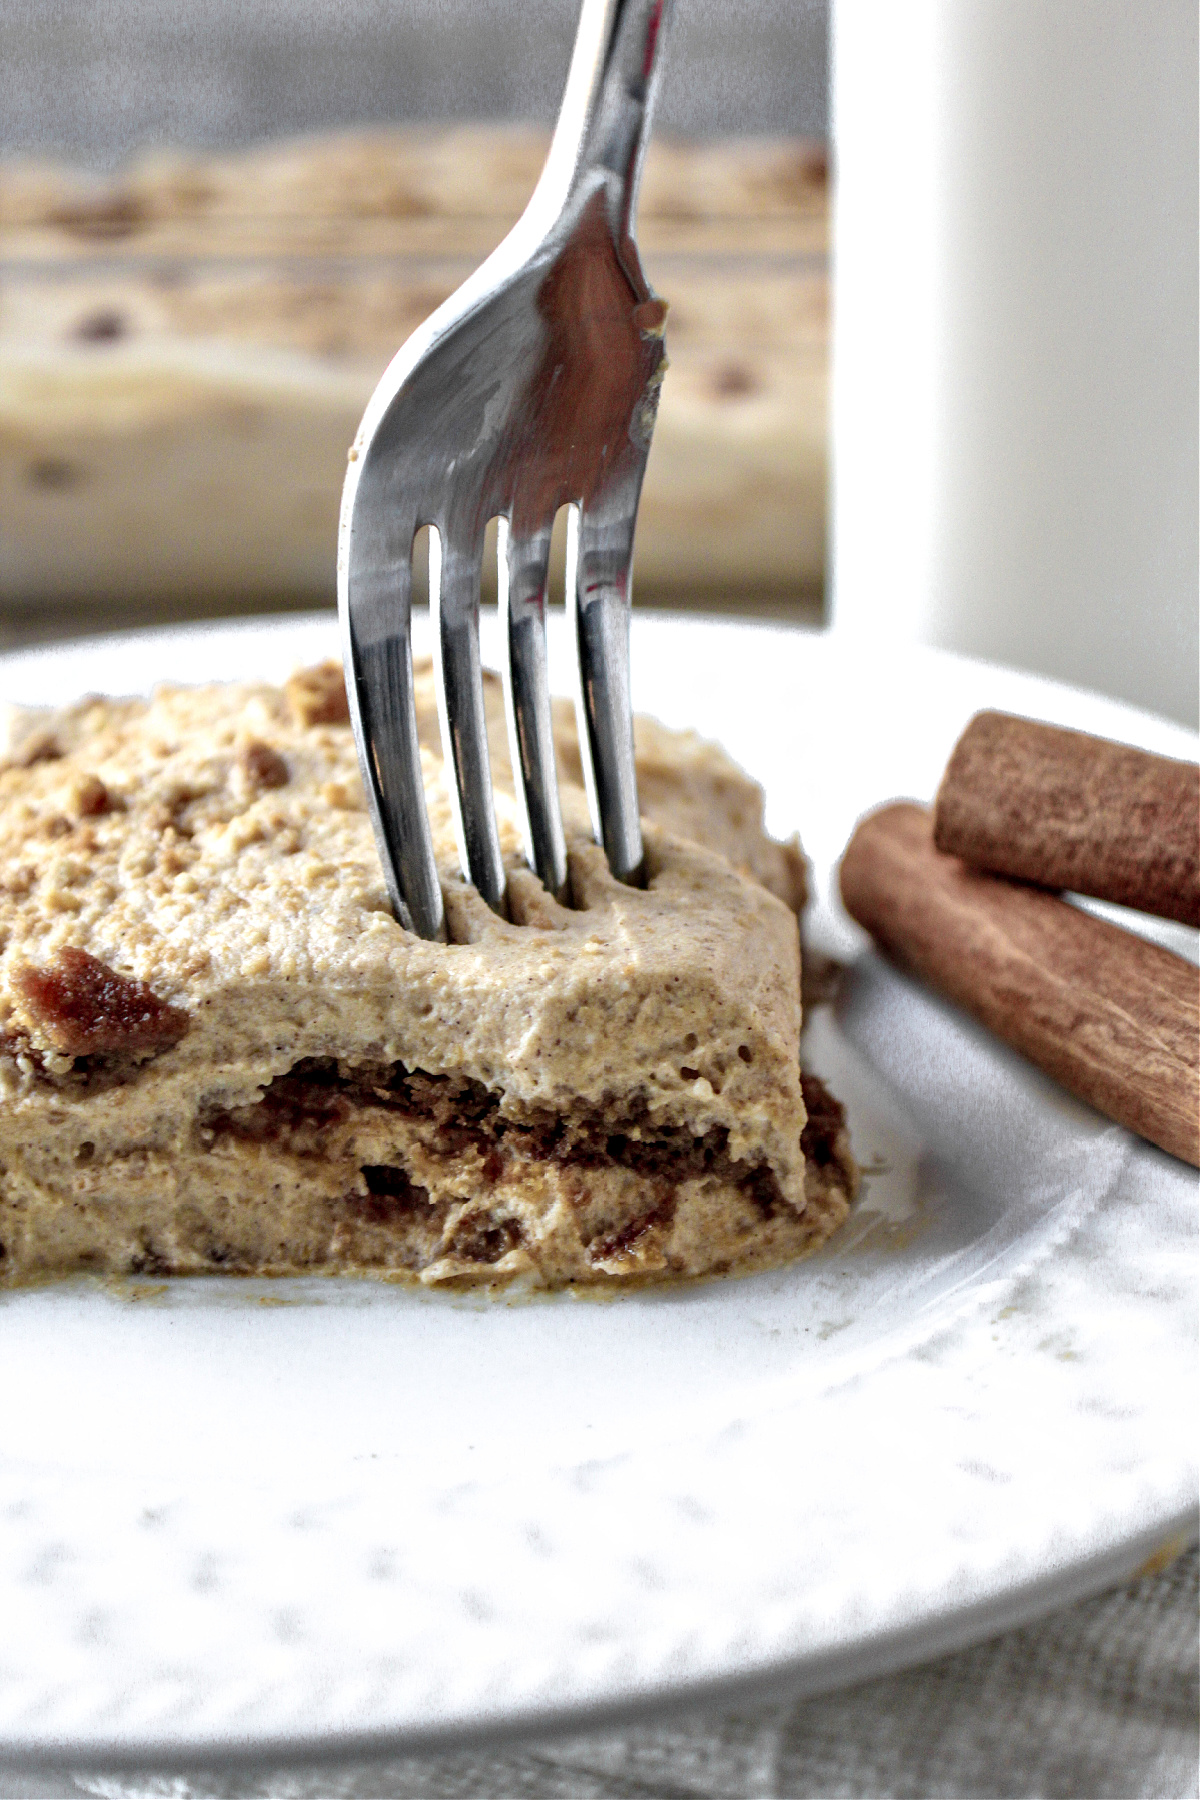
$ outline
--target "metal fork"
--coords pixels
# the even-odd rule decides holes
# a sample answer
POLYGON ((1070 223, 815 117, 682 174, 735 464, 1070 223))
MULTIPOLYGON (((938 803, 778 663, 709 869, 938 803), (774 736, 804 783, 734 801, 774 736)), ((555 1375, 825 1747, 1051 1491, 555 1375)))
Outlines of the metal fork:
POLYGON ((567 597, 577 655, 580 747, 594 830, 616 876, 635 885, 642 877, 643 856, 633 755, 628 643, 633 530, 665 363, 665 307, 646 283, 633 234, 637 187, 654 102, 668 0, 584 0, 564 98, 545 168, 525 213, 491 257, 402 345, 366 409, 351 451, 341 510, 338 562, 339 611, 350 708, 368 802, 392 904, 401 923, 428 938, 444 937, 443 903, 424 800, 414 704, 410 609, 414 537, 430 525, 430 597, 441 730, 463 872, 497 912, 505 910, 505 880, 493 805, 479 654, 479 593, 485 526, 499 518, 499 590, 506 647, 505 690, 516 795, 530 864, 557 899, 566 897, 568 868, 556 777, 547 676, 545 622, 551 532, 558 508, 569 505, 567 597))

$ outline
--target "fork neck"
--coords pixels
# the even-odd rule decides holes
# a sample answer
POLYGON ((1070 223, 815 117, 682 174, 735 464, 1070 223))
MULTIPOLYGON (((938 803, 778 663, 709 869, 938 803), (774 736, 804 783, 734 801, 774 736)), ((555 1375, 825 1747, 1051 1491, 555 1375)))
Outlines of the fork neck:
POLYGON ((547 162, 530 206, 549 221, 568 210, 582 195, 604 186, 611 227, 618 242, 633 242, 638 185, 658 87, 665 30, 674 0, 583 0, 567 83, 547 162))

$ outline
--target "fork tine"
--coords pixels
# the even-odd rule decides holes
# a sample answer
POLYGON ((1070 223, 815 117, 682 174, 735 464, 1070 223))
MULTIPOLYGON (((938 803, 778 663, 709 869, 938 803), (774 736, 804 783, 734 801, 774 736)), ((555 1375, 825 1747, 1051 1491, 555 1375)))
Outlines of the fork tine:
POLYGON ((545 612, 552 527, 518 535, 502 518, 498 545, 500 614, 507 653, 503 665, 504 688, 515 796, 522 821, 527 859, 547 890, 561 902, 567 892, 567 861, 558 790, 547 667, 545 612))
POLYGON ((645 874, 634 757, 629 669, 630 582, 634 516, 601 520, 572 506, 568 531, 567 596, 573 619, 578 682, 576 699, 580 750, 595 836, 603 845, 614 876, 630 885, 641 885, 645 874))
MULTIPOLYGON (((484 520, 508 509, 519 485, 555 504, 571 495, 587 512, 574 515, 571 605, 576 640, 581 751, 595 829, 614 874, 631 883, 642 880, 644 865, 633 755, 628 656, 630 567, 634 521, 665 360, 661 332, 666 309, 646 284, 633 233, 637 194, 671 0, 584 0, 568 81, 547 163, 525 213, 488 259, 400 346, 369 402, 349 457, 339 538, 339 605, 350 612, 351 571, 366 559, 371 580, 395 561, 378 547, 414 507, 439 533, 431 564, 438 704, 461 862, 487 903, 503 914, 506 888, 492 794, 479 654, 479 582, 484 520)), ((544 572, 533 568, 508 608, 515 771, 528 812, 531 853, 555 890, 561 886, 543 672, 544 572)), ((360 755, 380 820, 385 812, 374 738, 391 730, 414 790, 417 768, 409 719, 370 713, 373 687, 402 690, 407 714, 411 674, 381 628, 373 633, 371 655, 353 651, 347 623, 347 657, 353 659, 360 755)), ((412 853, 402 834, 377 825, 382 856, 412 853)), ((550 504, 528 515, 543 522, 550 504)))
POLYGON ((393 908, 401 924, 428 939, 444 938, 443 901, 426 810, 416 720, 411 650, 411 554, 387 553, 383 545, 374 545, 375 556, 364 556, 354 543, 343 578, 343 603, 340 607, 344 663, 349 674, 348 697, 368 805, 393 908))
POLYGON ((435 666, 438 706, 445 760, 451 773, 450 796, 462 870, 494 911, 504 915, 506 882, 496 825, 482 687, 479 627, 481 541, 477 537, 464 543, 454 532, 430 531, 430 604, 434 622, 435 666))

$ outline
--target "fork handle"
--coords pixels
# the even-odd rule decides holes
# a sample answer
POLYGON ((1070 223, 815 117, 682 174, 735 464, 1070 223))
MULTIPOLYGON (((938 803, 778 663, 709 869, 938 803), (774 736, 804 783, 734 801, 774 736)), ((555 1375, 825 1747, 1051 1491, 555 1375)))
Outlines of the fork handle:
POLYGON ((609 194, 610 216, 617 241, 632 241, 638 186, 657 93, 665 31, 674 0, 583 0, 567 83, 550 150, 532 205, 558 215, 582 189, 593 188, 601 176, 609 194))

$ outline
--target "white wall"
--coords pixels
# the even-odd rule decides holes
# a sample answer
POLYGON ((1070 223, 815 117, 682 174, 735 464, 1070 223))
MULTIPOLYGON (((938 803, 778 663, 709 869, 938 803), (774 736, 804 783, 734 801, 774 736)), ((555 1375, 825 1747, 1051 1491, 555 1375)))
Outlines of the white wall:
POLYGON ((1192 0, 834 0, 833 114, 837 175, 834 355, 833 611, 838 624, 953 647, 1092 686, 1194 724, 1197 718, 1197 8, 1192 0))

